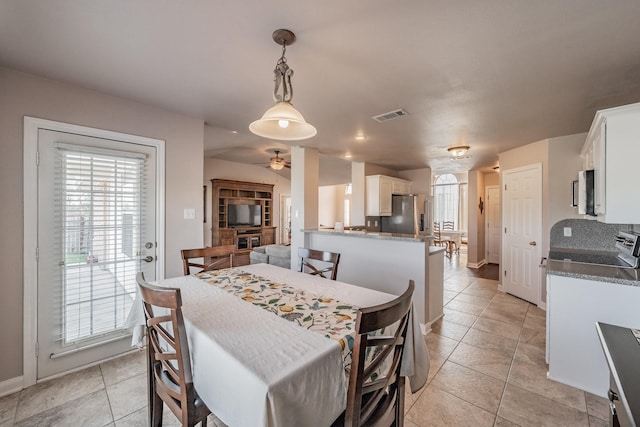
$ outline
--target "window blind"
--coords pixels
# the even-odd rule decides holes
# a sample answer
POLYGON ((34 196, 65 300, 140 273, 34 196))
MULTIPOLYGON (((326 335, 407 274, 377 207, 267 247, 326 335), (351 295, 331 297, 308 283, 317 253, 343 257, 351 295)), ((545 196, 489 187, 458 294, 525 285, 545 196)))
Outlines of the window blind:
POLYGON ((140 268, 139 253, 144 240, 146 203, 145 198, 145 175, 147 164, 145 156, 141 154, 76 146, 69 144, 58 144, 56 149, 54 213, 55 241, 58 264, 51 269, 57 273, 51 276, 51 285, 55 287, 55 301, 50 302, 59 310, 56 331, 63 347, 70 346, 95 345, 96 340, 109 340, 115 334, 121 334, 136 294, 136 284, 135 277, 140 268))

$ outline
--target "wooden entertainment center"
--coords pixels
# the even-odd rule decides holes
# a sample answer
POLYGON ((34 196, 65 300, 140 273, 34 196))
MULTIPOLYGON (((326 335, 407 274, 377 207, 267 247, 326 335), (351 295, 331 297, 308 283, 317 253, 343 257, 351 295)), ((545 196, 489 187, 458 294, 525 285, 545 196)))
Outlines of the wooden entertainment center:
POLYGON ((233 245, 237 246, 237 254, 234 260, 234 265, 244 265, 249 264, 249 254, 253 247, 266 245, 275 243, 275 233, 276 229, 273 225, 273 184, 265 184, 218 179, 212 179, 212 246, 233 245), (256 210, 260 211, 259 223, 252 217, 253 223, 240 222, 230 214, 229 205, 248 205, 247 209, 252 208, 251 212, 256 216, 256 210), (237 223, 233 224, 234 218, 237 223))

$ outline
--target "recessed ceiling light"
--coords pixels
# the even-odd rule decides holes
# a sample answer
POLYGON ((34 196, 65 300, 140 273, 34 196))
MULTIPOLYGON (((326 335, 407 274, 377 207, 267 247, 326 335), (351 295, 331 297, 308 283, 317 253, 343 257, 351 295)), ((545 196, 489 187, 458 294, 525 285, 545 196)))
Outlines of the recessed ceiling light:
POLYGON ((366 137, 367 136, 359 134, 361 135, 355 135, 355 140, 362 141, 366 139, 366 137))
POLYGON ((344 157, 348 159, 352 158, 353 156, 350 154, 346 154, 344 157))
POLYGON ((232 130, 231 132, 232 134, 236 134, 239 132, 235 130, 232 130))

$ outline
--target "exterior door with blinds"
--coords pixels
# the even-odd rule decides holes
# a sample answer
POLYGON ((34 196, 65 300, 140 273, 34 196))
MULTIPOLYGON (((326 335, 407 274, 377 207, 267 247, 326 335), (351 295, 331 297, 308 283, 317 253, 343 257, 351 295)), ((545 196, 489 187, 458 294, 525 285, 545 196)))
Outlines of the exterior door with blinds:
POLYGON ((37 379, 45 378, 131 350, 131 339, 125 324, 136 295, 136 273, 143 271, 147 279, 154 280, 156 275, 156 218, 155 147, 41 129, 38 133, 38 196, 37 379))

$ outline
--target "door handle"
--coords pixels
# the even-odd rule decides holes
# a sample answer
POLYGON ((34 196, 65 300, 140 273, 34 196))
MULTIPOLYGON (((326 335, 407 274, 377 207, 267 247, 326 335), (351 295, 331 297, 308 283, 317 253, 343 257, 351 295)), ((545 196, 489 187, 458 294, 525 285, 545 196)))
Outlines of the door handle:
POLYGON ((528 245, 535 246, 537 245, 536 241, 532 241, 528 243, 530 244, 528 245))
POLYGON ((142 259, 146 262, 149 263, 154 261, 154 257, 149 255, 142 259))

